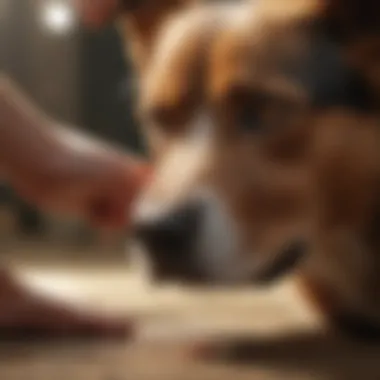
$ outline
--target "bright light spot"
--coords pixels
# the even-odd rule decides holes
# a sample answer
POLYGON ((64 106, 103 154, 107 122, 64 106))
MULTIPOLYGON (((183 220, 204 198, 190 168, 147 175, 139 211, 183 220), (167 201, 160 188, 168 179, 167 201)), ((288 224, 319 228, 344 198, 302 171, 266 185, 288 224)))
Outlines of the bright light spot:
POLYGON ((44 26, 48 31, 52 33, 61 35, 69 33, 74 28, 75 24, 75 13, 72 7, 68 2, 60 0, 53 1, 49 1, 44 4, 41 15, 41 20, 44 26))

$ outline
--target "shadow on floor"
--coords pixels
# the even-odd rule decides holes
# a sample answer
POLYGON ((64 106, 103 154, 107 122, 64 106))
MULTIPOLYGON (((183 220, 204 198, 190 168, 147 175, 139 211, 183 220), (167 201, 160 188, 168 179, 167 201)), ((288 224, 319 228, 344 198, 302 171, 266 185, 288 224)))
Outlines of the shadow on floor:
POLYGON ((268 338, 253 338, 249 337, 223 340, 201 347, 200 355, 207 360, 227 363, 232 365, 245 366, 263 366, 278 370, 292 370, 324 379, 345 380, 356 379, 371 380, 380 379, 380 344, 361 344, 332 335, 314 332, 295 333, 268 338))

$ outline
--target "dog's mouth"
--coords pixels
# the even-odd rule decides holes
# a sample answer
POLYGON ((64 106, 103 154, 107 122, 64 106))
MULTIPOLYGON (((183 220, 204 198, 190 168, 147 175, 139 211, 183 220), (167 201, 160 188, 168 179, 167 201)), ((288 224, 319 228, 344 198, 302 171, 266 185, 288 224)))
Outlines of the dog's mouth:
MULTIPOLYGON (((308 250, 307 235, 302 234, 302 240, 297 230, 279 237, 278 245, 271 240, 271 249, 257 254, 243 254, 243 240, 236 231, 229 229, 231 224, 219 225, 216 219, 208 220, 202 203, 190 203, 156 219, 140 219, 134 226, 135 235, 148 259, 152 277, 157 282, 174 282, 192 286, 208 286, 227 287, 246 286, 250 284, 265 285, 270 284, 293 272, 300 265, 308 250), (288 242, 285 246, 284 241, 288 242)), ((219 221, 222 216, 217 214, 219 221)))
POLYGON ((308 252, 308 244, 303 240, 296 240, 289 244, 272 258, 272 259, 268 261, 257 270, 251 279, 252 282, 259 285, 265 285, 270 284, 294 272, 301 264, 308 252))

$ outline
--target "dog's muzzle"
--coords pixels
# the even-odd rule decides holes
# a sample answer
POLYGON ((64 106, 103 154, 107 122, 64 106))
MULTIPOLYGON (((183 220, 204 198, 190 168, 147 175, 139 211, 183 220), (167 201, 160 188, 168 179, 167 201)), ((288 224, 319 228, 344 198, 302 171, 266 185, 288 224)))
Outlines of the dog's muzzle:
POLYGON ((211 197, 198 197, 163 212, 162 206, 150 207, 146 213, 140 212, 139 216, 134 222, 135 235, 149 261, 153 279, 161 282, 174 281, 193 286, 235 286, 245 284, 267 285, 274 282, 290 273, 299 266, 308 250, 308 244, 301 238, 291 238, 288 243, 266 254, 244 254, 240 244, 241 238, 232 220, 225 212, 220 204, 211 197))

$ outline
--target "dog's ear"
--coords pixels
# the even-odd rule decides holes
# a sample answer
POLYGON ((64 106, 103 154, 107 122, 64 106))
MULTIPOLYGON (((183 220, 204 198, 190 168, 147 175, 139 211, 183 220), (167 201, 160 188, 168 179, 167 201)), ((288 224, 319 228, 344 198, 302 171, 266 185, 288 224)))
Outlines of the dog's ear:
POLYGON ((326 26, 331 34, 343 41, 352 41, 353 38, 371 35, 378 33, 380 30, 380 0, 322 0, 323 17, 326 22, 326 26))
POLYGON ((120 21, 120 26, 122 30, 122 35, 128 43, 132 54, 132 58, 138 69, 142 69, 149 58, 149 54, 155 37, 164 23, 173 14, 193 4, 197 0, 121 0, 119 9, 120 21))

